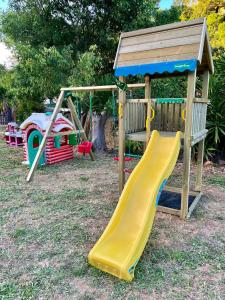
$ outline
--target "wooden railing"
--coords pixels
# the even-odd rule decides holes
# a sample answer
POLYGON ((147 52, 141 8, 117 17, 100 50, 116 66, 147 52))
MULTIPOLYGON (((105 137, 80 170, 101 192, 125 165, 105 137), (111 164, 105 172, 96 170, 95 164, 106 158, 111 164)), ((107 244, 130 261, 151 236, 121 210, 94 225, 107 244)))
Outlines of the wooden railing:
POLYGON ((191 134, 192 138, 192 144, 194 144, 196 143, 204 137, 205 137, 207 133, 206 126, 207 105, 207 102, 197 102, 197 101, 193 103, 192 112, 192 130, 191 134))
POLYGON ((152 106, 155 111, 155 117, 152 122, 151 125, 151 129, 153 130, 155 129, 161 131, 168 131, 173 132, 180 131, 184 131, 184 122, 181 117, 182 110, 184 109, 185 105, 184 103, 167 103, 159 104, 153 101, 152 106))
MULTIPOLYGON (((155 111, 155 116, 151 124, 151 130, 166 131, 170 131, 175 132, 179 130, 184 132, 184 122, 181 117, 181 113, 185 106, 184 102, 181 104, 179 103, 157 104, 155 100, 156 99, 152 99, 152 107, 155 111)), ((125 133, 131 133, 145 130, 146 121, 147 105, 147 99, 130 99, 132 100, 127 100, 126 104, 125 115, 125 133)))
MULTIPOLYGON (((155 115, 154 119, 151 124, 151 130, 165 131, 172 132, 180 131, 184 132, 185 128, 185 122, 182 118, 182 112, 186 106, 186 98, 184 103, 161 103, 163 104, 156 103, 155 99, 151 100, 152 107, 155 111, 155 115)), ((132 133, 145 130, 146 115, 147 107, 147 99, 131 99, 126 101, 125 118, 125 133, 132 133)), ((195 98, 193 103, 192 114, 192 140, 197 141, 202 138, 202 135, 206 135, 207 131, 205 128, 206 124, 207 105, 208 101, 207 99, 195 98)))
POLYGON ((126 104, 125 115, 124 121, 125 123, 125 133, 131 133, 145 130, 146 118, 146 105, 145 103, 141 103, 129 102, 129 99, 126 104))

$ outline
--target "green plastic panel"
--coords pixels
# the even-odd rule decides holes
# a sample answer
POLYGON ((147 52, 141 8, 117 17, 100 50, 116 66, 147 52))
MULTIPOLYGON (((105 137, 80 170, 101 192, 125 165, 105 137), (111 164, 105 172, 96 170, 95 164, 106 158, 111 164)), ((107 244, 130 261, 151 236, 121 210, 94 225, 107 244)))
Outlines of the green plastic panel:
POLYGON ((60 143, 61 139, 61 136, 55 136, 54 139, 54 148, 55 148, 59 149, 61 145, 60 143))
MULTIPOLYGON (((40 131, 36 130, 35 130, 31 132, 28 138, 28 155, 29 163, 30 167, 31 167, 38 151, 40 145, 43 138, 43 137, 40 131)), ((44 153, 43 153, 39 160, 38 166, 39 165, 43 165, 45 162, 45 158, 44 153)))
POLYGON ((170 103, 184 103, 184 98, 157 98, 156 101, 157 104, 170 103))
POLYGON ((75 134, 70 134, 69 137, 69 145, 71 145, 76 146, 78 143, 77 135, 75 134))

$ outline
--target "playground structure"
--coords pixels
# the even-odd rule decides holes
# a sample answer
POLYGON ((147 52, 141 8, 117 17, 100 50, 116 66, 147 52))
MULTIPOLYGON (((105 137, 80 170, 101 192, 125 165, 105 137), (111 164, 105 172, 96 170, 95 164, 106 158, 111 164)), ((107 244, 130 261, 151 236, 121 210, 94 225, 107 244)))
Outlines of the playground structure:
POLYGON ((174 214, 179 216, 183 219, 190 216, 194 208, 202 195, 201 190, 203 158, 204 142, 207 132, 206 126, 206 121, 209 73, 214 70, 206 23, 206 19, 198 19, 190 21, 175 23, 121 34, 115 61, 114 66, 116 75, 124 82, 127 75, 145 75, 145 99, 132 99, 126 100, 126 92, 120 89, 119 106, 119 179, 120 191, 122 191, 124 186, 124 157, 125 139, 148 143, 151 134, 151 130, 158 130, 162 136, 175 136, 177 131, 182 131, 181 135, 183 146, 183 180, 182 188, 170 187, 166 186, 165 190, 176 193, 181 194, 180 205, 180 209, 158 206, 158 210, 174 214), (165 98, 151 99, 151 81, 155 78, 163 78, 173 76, 187 76, 187 98, 165 98), (197 169, 195 191, 190 191, 190 177, 191 149, 196 143, 198 148, 197 169), (201 98, 195 98, 196 82, 197 75, 201 78, 202 89, 201 98), (194 196, 194 201, 190 201, 191 196, 194 196))
POLYGON ((9 146, 16 147, 23 146, 22 132, 20 131, 18 127, 19 127, 17 123, 13 122, 9 122, 11 123, 8 123, 7 128, 5 134, 5 138, 6 142, 9 146))
MULTIPOLYGON (((65 160, 74 158, 74 152, 73 145, 70 144, 70 140, 73 133, 73 125, 71 121, 63 116, 60 112, 57 116, 52 128, 51 134, 48 137, 45 149, 39 161, 39 165, 48 164, 53 164, 65 160)), ((48 123, 51 117, 50 113, 34 113, 29 117, 21 124, 20 128, 23 134, 24 160, 31 166, 33 162, 46 129, 48 123)))
MULTIPOLYGON (((205 18, 182 22, 129 32, 121 34, 114 64, 115 75, 119 77, 118 85, 87 87, 76 87, 62 88, 48 127, 27 178, 27 182, 31 179, 42 153, 49 134, 66 92, 81 92, 114 91, 118 89, 119 99, 119 108, 118 112, 119 124, 119 155, 118 159, 119 175, 119 188, 121 195, 116 209, 110 221, 103 234, 90 252, 88 257, 90 264, 117 277, 127 280, 132 280, 134 276, 134 269, 143 251, 152 227, 156 211, 168 213, 179 216, 183 219, 190 217, 194 209, 201 198, 202 173, 203 163, 204 141, 207 133, 206 127, 206 115, 207 111, 209 74, 214 72, 214 68, 205 18), (182 76, 187 78, 187 96, 183 98, 151 98, 151 83, 153 79, 171 77, 174 76, 182 76), (143 142, 146 146, 146 151, 125 184, 125 139, 143 142), (183 149, 183 175, 181 188, 168 186, 166 183, 175 165, 181 145, 183 149), (191 150, 194 145, 197 145, 197 167, 195 188, 191 190, 190 185, 191 150), (129 90, 145 88, 145 99, 127 99, 125 93, 129 90), (145 83, 125 84, 125 76, 143 75, 145 79, 145 83), (197 75, 201 81, 201 98, 196 98, 196 83, 197 75), (174 199, 179 203, 176 208, 170 206, 171 201, 163 202, 162 197, 174 199)), ((68 97, 68 107, 73 110, 70 97, 68 97)), ((77 116, 72 113, 74 120, 77 116)))
POLYGON ((204 142, 207 132, 205 127, 208 98, 208 91, 209 73, 214 71, 211 51, 205 19, 198 19, 186 22, 182 22, 134 31, 121 34, 114 65, 115 75, 119 77, 120 82, 119 99, 119 188, 122 193, 114 213, 106 229, 89 254, 89 263, 98 268, 122 279, 129 281, 133 279, 135 267, 143 251, 151 230, 156 210, 173 214, 179 216, 183 219, 190 217, 202 195, 201 190, 204 142), (172 76, 187 76, 187 98, 151 98, 151 81, 155 78, 163 78, 172 76), (145 142, 147 146, 144 155, 131 174, 125 186, 125 155, 125 139, 145 142), (145 99, 126 99, 126 89, 125 78, 129 75, 145 75, 145 99), (183 143, 183 171, 182 188, 165 186, 167 181, 175 165, 180 150, 180 139, 183 143), (196 181, 194 190, 190 190, 191 149, 196 143, 198 148, 196 181), (162 205, 163 189, 167 198, 177 199, 179 205, 176 209, 168 205, 162 205), (198 75, 202 80, 202 98, 196 98, 196 79, 198 75))

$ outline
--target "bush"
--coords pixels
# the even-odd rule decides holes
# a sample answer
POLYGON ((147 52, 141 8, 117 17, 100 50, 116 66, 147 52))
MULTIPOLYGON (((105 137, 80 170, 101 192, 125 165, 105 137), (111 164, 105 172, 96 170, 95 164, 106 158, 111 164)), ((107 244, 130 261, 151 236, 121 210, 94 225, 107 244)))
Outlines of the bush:
POLYGON ((206 139, 205 148, 205 158, 208 159, 216 155, 223 155, 225 151, 225 56, 223 53, 220 57, 215 60, 215 75, 211 76, 209 87, 209 95, 210 103, 208 107, 207 120, 207 124, 206 126, 208 130, 208 134, 206 139))

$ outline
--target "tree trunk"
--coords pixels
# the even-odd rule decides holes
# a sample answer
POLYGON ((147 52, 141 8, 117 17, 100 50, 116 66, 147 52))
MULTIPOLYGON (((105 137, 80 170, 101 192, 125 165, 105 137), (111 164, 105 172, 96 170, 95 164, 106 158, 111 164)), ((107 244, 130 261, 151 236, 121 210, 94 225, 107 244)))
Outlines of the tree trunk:
POLYGON ((12 122, 13 120, 12 110, 11 109, 6 101, 4 101, 3 104, 3 111, 5 115, 6 119, 6 123, 12 122))
POLYGON ((87 137, 88 138, 89 138, 90 132, 90 116, 89 111, 86 115, 86 118, 83 126, 85 133, 87 137))
POLYGON ((93 114, 92 121, 92 142, 95 150, 101 152, 103 152, 107 150, 105 139, 105 124, 108 117, 105 111, 100 114, 93 114))

